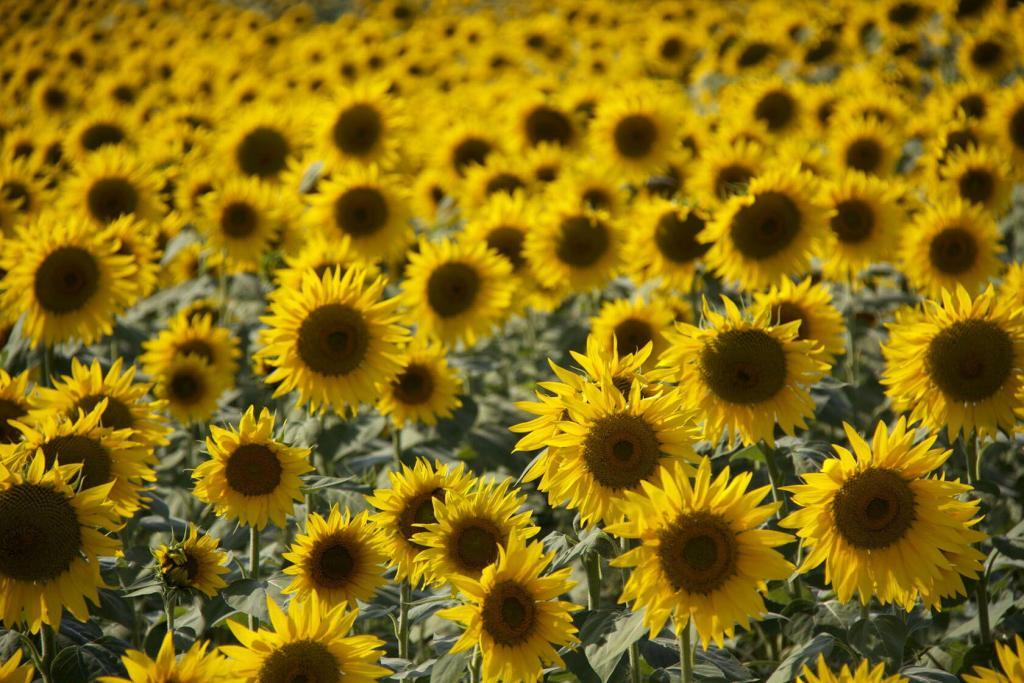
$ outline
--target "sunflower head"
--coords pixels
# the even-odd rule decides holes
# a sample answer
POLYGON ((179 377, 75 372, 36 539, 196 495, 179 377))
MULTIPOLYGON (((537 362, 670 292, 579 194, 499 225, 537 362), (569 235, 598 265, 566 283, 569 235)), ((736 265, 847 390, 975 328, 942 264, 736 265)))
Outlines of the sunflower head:
POLYGON ((158 578, 167 591, 195 591, 211 597, 227 585, 221 576, 229 571, 225 565, 228 556, 219 549, 217 539, 205 534, 201 535, 195 525, 190 523, 185 538, 167 545, 160 545, 153 552, 157 565, 156 570, 158 578))

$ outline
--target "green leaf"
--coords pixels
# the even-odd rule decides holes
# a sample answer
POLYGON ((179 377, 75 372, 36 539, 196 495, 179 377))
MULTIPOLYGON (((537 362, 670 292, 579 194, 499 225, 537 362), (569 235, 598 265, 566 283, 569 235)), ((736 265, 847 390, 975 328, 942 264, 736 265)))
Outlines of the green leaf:
POLYGON ((448 653, 438 659, 434 664, 430 674, 430 683, 458 683, 465 675, 469 664, 472 651, 465 651, 457 653, 448 653))
POLYGON ((819 634, 810 641, 793 649, 779 665, 765 683, 789 683, 796 678, 803 664, 813 662, 821 655, 827 655, 832 649, 835 638, 828 634, 819 634))
POLYGON ((730 461, 741 460, 748 460, 756 462, 766 463, 766 455, 757 444, 752 444, 741 449, 732 454, 729 458, 730 461))
POLYGON ((636 612, 626 611, 618 614, 614 619, 611 630, 601 643, 585 645, 585 651, 588 661, 601 680, 605 682, 609 680, 624 653, 628 650, 631 645, 642 638, 646 630, 643 624, 643 611, 636 612))
POLYGON ((902 676, 914 683, 958 683, 960 679, 955 675, 941 670, 918 667, 908 667, 899 672, 902 676))

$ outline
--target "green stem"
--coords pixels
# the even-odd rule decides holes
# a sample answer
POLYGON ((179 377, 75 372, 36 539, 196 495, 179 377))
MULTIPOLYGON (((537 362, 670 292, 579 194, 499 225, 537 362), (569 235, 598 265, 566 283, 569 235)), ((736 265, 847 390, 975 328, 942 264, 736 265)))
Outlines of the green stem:
MULTIPOLYGON (((260 572, 260 563, 259 559, 260 553, 260 530, 253 525, 250 529, 249 570, 249 579, 259 580, 260 572)), ((249 614, 249 630, 256 631, 259 627, 259 618, 253 614, 249 614)))
MULTIPOLYGON (((640 662, 639 645, 638 641, 634 641, 629 648, 629 657, 630 679, 631 683, 641 683, 640 662)), ((626 538, 621 538, 622 553, 628 552, 633 546, 633 540, 626 538)), ((624 567, 622 571, 623 586, 624 588, 628 577, 628 570, 624 567)))
POLYGON ((403 452, 401 440, 401 429, 398 427, 394 427, 392 431, 392 440, 394 451, 395 465, 396 463, 396 470, 401 471, 403 463, 403 452))
POLYGON ((987 568, 983 567, 977 582, 976 589, 976 597, 978 605, 979 632, 982 644, 987 645, 991 643, 992 639, 988 605, 988 591, 987 568))
POLYGON ((174 598, 165 594, 164 599, 164 605, 167 631, 172 637, 172 649, 173 647, 173 637, 175 630, 175 609, 174 598))
POLYGON ((474 647, 473 653, 469 665, 469 677, 470 683, 482 683, 481 674, 481 653, 479 647, 474 647))
POLYGON ((678 638, 680 657, 680 664, 682 675, 682 683, 692 683, 693 679, 693 649, 691 645, 691 636, 692 620, 688 619, 686 626, 678 631, 678 638))
POLYGON ((974 487, 980 479, 981 467, 979 451, 979 439, 976 433, 972 433, 970 437, 964 439, 965 446, 966 468, 966 479, 968 484, 974 487))
POLYGON ((781 491, 782 478, 778 466, 776 458, 777 454, 776 450, 762 441, 759 446, 764 453, 766 466, 770 483, 773 502, 777 503, 781 501, 782 505, 780 509, 783 513, 788 513, 789 509, 788 501, 781 491))
POLYGON ((26 632, 19 632, 19 639, 25 647, 36 671, 40 673, 44 681, 49 681, 49 675, 48 670, 44 672, 44 669, 41 656, 32 639, 26 632))
POLYGON ((856 340, 855 331, 856 315, 854 303, 853 286, 853 277, 852 273, 846 282, 847 305, 846 316, 847 330, 849 343, 847 349, 846 366, 848 382, 855 387, 857 386, 857 377, 858 371, 856 353, 856 340))
POLYGON ((870 599, 866 602, 861 602, 861 608, 860 612, 862 620, 866 620, 870 618, 870 599))
POLYGON ((41 346, 41 355, 42 375, 40 378, 40 386, 45 387, 52 387, 52 375, 53 355, 52 348, 48 345, 41 346))
POLYGON ((601 585, 601 578, 600 555, 596 552, 589 552, 584 554, 582 559, 587 576, 588 598, 588 609, 595 610, 600 607, 601 585))
POLYGON ((55 635, 52 627, 48 624, 43 624, 40 635, 41 640, 40 653, 40 663, 41 665, 40 674, 44 683, 51 683, 53 680, 51 670, 53 661, 56 654, 55 639, 55 635))
POLYGON ((400 605, 397 636, 398 640, 398 657, 404 659, 409 659, 410 637, 410 626, 408 613, 412 594, 412 588, 408 578, 401 583, 400 590, 400 605))

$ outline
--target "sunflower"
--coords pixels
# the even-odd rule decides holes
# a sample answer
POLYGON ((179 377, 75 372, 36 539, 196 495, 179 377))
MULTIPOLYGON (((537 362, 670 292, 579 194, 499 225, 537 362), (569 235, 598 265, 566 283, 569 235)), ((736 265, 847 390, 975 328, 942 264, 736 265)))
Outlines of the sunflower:
POLYGON ((1002 671, 998 672, 984 667, 975 667, 972 674, 964 674, 963 678, 966 683, 1012 683, 1019 680, 1024 680, 1024 640, 1020 635, 1016 635, 1014 645, 1000 643, 996 643, 996 651, 1002 671))
POLYGON ((226 554, 218 548, 218 540, 206 534, 201 535, 194 524, 189 523, 186 535, 181 541, 175 541, 168 545, 160 545, 153 552, 157 565, 156 570, 158 577, 167 590, 194 591, 212 597, 228 585, 221 576, 230 570, 225 564, 228 558, 226 554))
POLYGON ((557 179, 543 188, 548 201, 574 201, 580 209, 589 209, 606 212, 613 216, 621 215, 627 203, 628 198, 627 191, 619 171, 614 165, 603 165, 589 161, 585 163, 570 164, 557 179))
POLYGON ((539 462, 526 473, 525 479, 542 478, 537 488, 548 493, 549 504, 553 506, 566 505, 569 509, 578 510, 582 525, 621 521, 620 504, 626 491, 639 490, 643 481, 651 481, 662 466, 674 461, 690 461, 696 458, 691 446, 697 436, 692 426, 692 413, 678 409, 682 398, 676 390, 668 390, 645 396, 641 393, 642 381, 635 377, 622 390, 608 377, 598 384, 584 383, 575 395, 564 396, 564 414, 555 426, 556 431, 544 441, 548 447, 557 449, 547 463, 539 462))
POLYGON ((121 660, 127 674, 127 678, 116 676, 104 676, 97 679, 99 683, 163 683, 172 681, 176 683, 221 683, 229 678, 226 660, 217 652, 208 652, 209 642, 200 640, 195 641, 180 657, 176 656, 172 633, 166 632, 155 659, 140 650, 128 650, 121 660))
POLYGON ((953 451, 932 447, 937 437, 931 436, 918 443, 902 417, 890 431, 880 422, 869 445, 850 425, 843 424, 852 450, 834 444, 838 457, 825 460, 821 472, 802 475, 803 484, 786 487, 799 509, 779 522, 783 527, 795 529, 808 553, 798 571, 805 572, 825 563, 825 580, 831 584, 840 603, 848 602, 856 590, 863 605, 874 595, 884 604, 894 603, 910 611, 919 595, 928 604, 938 605, 944 595, 965 594, 961 575, 976 579, 985 556, 970 545, 987 537, 972 527, 982 519, 978 514, 979 500, 959 500, 971 488, 956 481, 926 476, 941 466, 953 451))
POLYGON ((421 240, 418 253, 411 253, 402 286, 403 305, 412 313, 421 331, 447 344, 463 341, 468 347, 474 345, 479 338, 488 336, 505 315, 511 301, 511 264, 481 243, 475 244, 445 240, 437 243, 421 240))
POLYGON ((946 430, 952 440, 961 432, 968 437, 972 430, 982 436, 993 435, 1000 430, 1010 435, 1016 424, 1014 413, 1022 407, 1021 391, 1024 368, 1024 316, 1015 299, 1000 297, 991 286, 974 299, 961 287, 954 292, 943 291, 941 301, 928 301, 918 310, 903 309, 889 326, 890 340, 881 347, 886 364, 881 380, 896 410, 909 411, 911 423, 920 421, 931 430, 946 430))
POLYGON ((514 533, 505 547, 499 547, 496 562, 484 569, 479 579, 457 576, 451 577, 467 603, 440 611, 437 615, 465 625, 465 630, 453 646, 451 652, 461 652, 477 646, 483 655, 481 671, 484 681, 525 681, 538 680, 546 666, 565 666, 556 648, 575 646, 579 642, 571 615, 579 606, 557 599, 576 583, 569 579, 571 567, 544 574, 554 557, 554 553, 545 554, 541 542, 527 543, 520 533, 514 533))
POLYGON ((880 663, 872 667, 867 659, 863 659, 854 671, 845 664, 837 674, 829 668, 824 655, 818 655, 816 669, 812 669, 806 662, 802 667, 801 675, 796 679, 796 683, 906 683, 910 680, 899 674, 887 676, 885 672, 885 663, 880 663))
POLYGON ((530 191, 533 182, 529 167, 520 155, 493 154, 488 156, 483 165, 473 165, 467 168, 464 180, 460 183, 450 183, 451 188, 458 187, 458 206, 467 217, 474 217, 481 206, 485 206, 497 197, 513 197, 530 191))
POLYGON ((518 141, 520 147, 525 148, 535 147, 541 144, 551 144, 569 148, 575 146, 581 138, 581 132, 575 119, 571 112, 565 110, 541 92, 535 91, 515 96, 509 107, 509 126, 512 137, 518 141))
POLYGON ((350 88, 342 90, 329 107, 330 115, 323 117, 319 137, 319 147, 328 152, 330 158, 340 163, 352 161, 364 164, 375 163, 391 168, 398 160, 398 148, 407 120, 400 106, 400 101, 388 94, 389 83, 385 80, 358 82, 350 88))
POLYGON ((280 198, 264 183, 252 177, 239 176, 229 178, 212 191, 204 195, 200 203, 200 214, 197 222, 211 248, 221 250, 230 261, 242 268, 251 271, 257 270, 262 260, 281 230, 280 198))
POLYGON ((104 585, 100 575, 98 557, 112 557, 120 552, 120 541, 105 532, 120 529, 120 520, 108 498, 112 483, 84 489, 70 486, 82 467, 74 465, 47 466, 47 456, 38 451, 21 471, 10 463, 0 463, 0 547, 0 620, 11 630, 23 622, 31 632, 38 632, 43 624, 59 626, 64 608, 80 621, 87 621, 89 617, 85 599, 99 605, 98 587, 104 585))
POLYGON ((855 171, 847 171, 824 185, 821 202, 830 211, 829 230, 822 252, 825 258, 822 270, 834 279, 845 281, 864 270, 873 263, 891 258, 898 233, 905 220, 905 212, 900 203, 901 193, 892 182, 855 171))
POLYGON ((507 547, 512 534, 522 534, 525 539, 537 534, 539 529, 531 524, 532 512, 524 507, 526 494, 513 487, 511 478, 500 482, 477 480, 471 488, 463 493, 448 489, 443 499, 431 495, 435 521, 412 522, 413 530, 412 542, 423 548, 414 561, 420 565, 424 582, 428 585, 442 585, 450 582, 453 576, 479 579, 484 569, 498 560, 500 548, 507 547))
POLYGON ((721 648, 725 637, 733 638, 736 626, 749 627, 751 618, 759 619, 766 611, 762 596, 767 590, 767 581, 787 579, 794 567, 775 548, 793 541, 789 534, 759 528, 777 511, 780 503, 760 505, 771 487, 748 490, 752 475, 749 471, 731 476, 728 467, 712 479, 710 460, 702 458, 693 481, 687 468, 677 461, 661 470, 657 478, 643 484, 642 490, 626 491, 623 504, 625 520, 606 528, 613 535, 641 541, 639 546, 611 561, 612 566, 633 567, 619 600, 633 603, 633 610, 644 609, 644 624, 655 638, 671 615, 677 634, 687 628, 691 619, 705 649, 712 640, 721 648))
MULTIPOLYGON (((0 461, 11 453, 22 438, 22 434, 15 425, 15 421, 22 420, 28 415, 31 404, 27 392, 30 371, 26 370, 17 375, 12 376, 5 370, 0 369, 0 461)), ((37 387, 33 393, 39 392, 37 387)))
POLYGON ((309 226, 322 232, 332 241, 344 236, 350 237, 352 250, 367 260, 389 259, 402 252, 412 237, 409 221, 410 215, 407 195, 398 176, 381 172, 376 165, 350 165, 330 179, 320 183, 316 194, 310 196, 311 206, 306 219, 309 226))
MULTIPOLYGON (((472 165, 482 165, 492 153, 501 153, 502 146, 495 132, 482 122, 470 120, 457 120, 442 128, 442 136, 436 147, 432 146, 435 166, 443 169, 454 179, 462 179, 472 165)), ((548 147, 553 145, 543 145, 548 147)))
POLYGON ((1005 251, 999 240, 999 229, 992 215, 982 206, 966 203, 956 198, 940 204, 927 207, 918 214, 903 240, 901 252, 903 270, 911 286, 932 298, 938 298, 943 290, 955 291, 959 285, 975 293, 1000 272, 1000 255, 1005 251))
POLYGON ((343 679, 348 683, 371 683, 391 674, 390 670, 377 665, 383 656, 383 641, 372 635, 349 635, 358 613, 342 604, 328 610, 314 601, 291 601, 287 614, 268 596, 267 605, 273 630, 263 629, 253 632, 235 620, 227 623, 241 646, 222 646, 220 651, 228 657, 231 675, 249 683, 285 683, 289 681, 339 681, 343 679))
POLYGON ((965 34, 957 50, 957 64, 961 73, 968 79, 988 80, 997 88, 1002 79, 1016 68, 1020 58, 1018 45, 1011 30, 1001 18, 986 22, 980 27, 965 34))
POLYGON ((314 232, 305 236, 305 242, 296 255, 284 255, 285 266, 275 271, 274 276, 279 288, 283 290, 296 290, 301 287, 302 275, 306 270, 312 270, 318 278, 328 271, 336 271, 343 275, 349 268, 356 267, 362 268, 366 277, 371 279, 380 274, 378 266, 365 260, 351 249, 351 239, 345 235, 339 240, 319 232, 314 232))
POLYGON ((625 179, 639 181, 664 169, 670 156, 680 145, 679 120, 676 114, 677 106, 669 96, 656 90, 640 90, 634 89, 613 94, 601 101, 589 129, 591 141, 599 157, 622 174, 625 179))
POLYGON ((117 254, 118 242, 103 238, 82 218, 48 213, 18 235, 18 249, 7 251, 3 264, 4 270, 2 306, 18 315, 24 314, 23 333, 30 338, 33 346, 50 345, 73 339, 89 344, 111 333, 115 317, 131 304, 137 293, 137 284, 134 278, 137 269, 130 256, 117 254))
POLYGON ((401 470, 388 472, 391 488, 375 490, 366 500, 379 511, 372 516, 372 520, 379 528, 389 566, 396 568, 395 581, 402 581, 407 579, 415 586, 422 581, 426 565, 416 562, 417 555, 426 548, 412 540, 413 536, 421 530, 420 525, 436 522, 433 501, 445 502, 449 493, 465 494, 473 484, 473 475, 466 471, 463 463, 454 467, 441 463, 431 463, 420 457, 412 467, 402 465, 401 470))
POLYGON ((157 461, 152 451, 133 439, 133 431, 126 429, 114 429, 101 426, 100 421, 106 410, 108 399, 102 399, 88 412, 80 410, 72 419, 58 413, 50 413, 31 423, 15 422, 15 427, 22 432, 22 440, 17 449, 10 457, 13 463, 25 463, 38 451, 43 451, 48 468, 57 460, 62 464, 82 464, 80 480, 83 487, 88 488, 113 483, 106 494, 116 513, 128 519, 141 505, 140 495, 146 482, 153 482, 157 478, 152 466, 157 461))
POLYGON ((824 284, 814 284, 809 276, 797 284, 786 278, 765 293, 754 293, 754 301, 750 308, 751 315, 756 318, 767 312, 772 325, 782 325, 799 320, 797 339, 816 341, 821 359, 830 365, 846 350, 846 328, 842 313, 832 304, 832 294, 824 284))
POLYGON ((992 146, 972 146, 958 150, 949 154, 939 170, 941 190, 953 196, 959 196, 963 201, 982 206, 993 215, 1000 216, 1009 208, 1014 183, 1011 167, 1003 154, 992 146))
POLYGON ((644 55, 647 66, 653 73, 670 78, 680 78, 684 77, 686 70, 694 62, 698 46, 691 43, 691 37, 688 30, 679 24, 673 22, 656 25, 650 35, 645 38, 644 45, 644 55))
POLYGON ((535 227, 527 236, 524 253, 539 283, 552 288, 567 285, 573 291, 586 291, 603 286, 617 271, 621 263, 622 227, 606 212, 580 207, 571 199, 563 198, 543 213, 535 227))
POLYGON ((298 534, 289 551, 282 556, 292 564, 284 569, 284 573, 294 577, 283 593, 293 593, 296 601, 311 599, 317 602, 326 610, 342 603, 354 608, 356 601, 369 601, 379 587, 387 583, 383 576, 386 557, 378 527, 371 522, 366 511, 353 516, 347 509, 343 514, 337 506, 332 506, 328 518, 315 513, 308 518, 304 534, 298 534))
POLYGON ((154 394, 164 402, 167 410, 176 420, 186 425, 201 423, 209 420, 217 409, 218 402, 223 393, 234 385, 234 378, 213 367, 202 357, 194 353, 176 356, 166 365, 159 366, 152 376, 155 381, 154 394))
POLYGON ((35 676, 35 670, 33 665, 28 662, 21 664, 22 654, 21 649, 15 649, 9 658, 2 664, 0 664, 0 683, 31 683, 35 676))
POLYGON ((168 327, 153 338, 143 342, 143 354, 138 358, 148 376, 157 376, 165 373, 175 360, 183 356, 192 355, 206 362, 216 376, 214 383, 226 386, 230 385, 238 368, 238 358, 240 354, 238 343, 228 328, 214 325, 212 316, 204 315, 190 318, 179 314, 169 320, 168 327))
POLYGON ((532 229, 536 219, 536 207, 521 191, 510 194, 500 193, 492 196, 478 209, 474 211, 468 219, 462 233, 462 239, 469 243, 484 243, 490 250, 495 251, 507 260, 511 266, 513 275, 523 277, 529 270, 524 251, 527 236, 532 229))
POLYGON ((1005 149, 1012 155, 1014 165, 1020 178, 1020 169, 1024 163, 1024 81, 1017 80, 1012 85, 1001 90, 996 103, 995 109, 987 121, 993 133, 999 141, 997 146, 1001 149, 1005 149))
POLYGON ((707 213, 695 207, 683 206, 662 198, 658 197, 636 202, 625 258, 638 282, 656 278, 664 288, 681 292, 691 291, 698 264, 712 246, 700 239, 706 225, 707 213))
POLYGON ((833 126, 829 141, 833 162, 837 171, 856 171, 881 177, 892 175, 896 169, 902 148, 902 140, 890 124, 881 121, 874 117, 852 117, 843 119, 833 126))
POLYGON ((738 434, 746 445, 762 440, 772 445, 776 424, 788 435, 793 435, 796 428, 806 428, 806 419, 814 415, 814 405, 807 388, 821 378, 828 368, 814 353, 818 342, 798 339, 799 322, 795 320, 782 325, 773 326, 767 309, 755 318, 745 317, 731 300, 723 296, 724 313, 715 312, 704 302, 703 317, 710 324, 705 329, 681 322, 670 337, 670 346, 659 361, 673 379, 687 389, 682 395, 684 405, 697 412, 703 422, 705 438, 716 443, 724 432, 732 440, 738 434))
POLYGON ((315 412, 330 404, 338 413, 357 408, 360 403, 373 401, 378 396, 374 387, 392 379, 401 368, 400 345, 407 340, 407 331, 397 324, 396 299, 381 300, 384 287, 384 278, 369 279, 362 268, 354 267, 341 274, 332 268, 318 278, 311 270, 304 273, 300 288, 276 291, 272 296, 268 315, 260 319, 269 327, 261 332, 263 347, 256 355, 275 370, 265 379, 269 383, 279 383, 273 396, 280 396, 298 388, 300 403, 309 405, 315 412))
POLYGON ((62 186, 60 206, 68 212, 83 216, 99 228, 124 216, 131 216, 143 222, 158 222, 165 210, 160 194, 161 180, 155 171, 145 163, 119 149, 98 151, 76 167, 76 172, 62 186))
POLYGON ((25 159, 0 160, 0 196, 14 213, 14 217, 5 221, 5 234, 9 236, 14 234, 13 228, 19 224, 27 223, 43 209, 52 203, 52 194, 37 176, 38 171, 32 163, 25 159))
POLYGON ((131 216, 123 216, 107 226, 105 239, 115 240, 119 245, 118 254, 130 256, 137 267, 136 280, 138 288, 138 297, 143 300, 157 289, 161 254, 157 244, 158 232, 152 223, 143 223, 131 216))
POLYGON ((231 170, 267 181, 276 181, 287 166, 289 158, 300 155, 302 145, 291 132, 296 122, 290 112, 278 107, 257 106, 242 114, 230 127, 225 129, 221 137, 221 157, 231 170))
POLYGON ((768 171, 752 180, 745 195, 730 198, 703 232, 702 240, 712 245, 705 258, 707 262, 723 278, 737 282, 745 289, 763 288, 775 283, 783 276, 800 274, 808 269, 811 254, 827 230, 828 212, 821 204, 813 177, 796 169, 768 171))
POLYGON ((265 408, 256 416, 254 407, 250 406, 243 415, 237 428, 225 429, 212 425, 206 442, 210 459, 202 463, 192 474, 196 482, 193 492, 198 499, 213 505, 216 515, 229 519, 238 519, 241 524, 261 530, 270 522, 285 529, 287 515, 293 510, 293 501, 302 501, 300 476, 314 469, 309 462, 309 449, 289 446, 274 439, 273 434, 275 415, 265 408))
POLYGON ((602 305, 599 314, 590 319, 591 335, 609 351, 614 345, 621 354, 635 354, 649 344, 653 345, 649 356, 656 359, 666 346, 665 332, 671 329, 675 315, 665 302, 656 298, 646 301, 641 298, 609 300, 602 305))
POLYGON ((398 430, 408 421, 434 426, 440 418, 451 418, 453 410, 462 406, 459 395, 462 390, 462 381, 457 371, 450 367, 448 363, 445 348, 437 342, 425 341, 419 336, 403 353, 402 368, 390 382, 379 387, 380 397, 376 404, 378 412, 389 417, 398 430))
POLYGON ((112 148, 129 149, 134 141, 135 134, 127 117, 115 108, 109 106, 97 108, 74 118, 74 121, 67 132, 65 148, 66 153, 77 165, 85 161, 90 156, 101 150, 107 151, 112 148))
MULTIPOLYGON (((87 366, 75 357, 71 358, 71 375, 54 378, 52 388, 36 387, 29 399, 32 416, 29 420, 38 424, 51 414, 62 415, 71 420, 78 417, 79 412, 89 413, 103 400, 108 401, 100 419, 100 426, 117 430, 131 430, 132 440, 149 449, 167 443, 167 434, 171 431, 158 411, 163 407, 161 403, 145 399, 151 385, 143 383, 135 383, 135 366, 123 369, 125 359, 118 357, 106 372, 97 359, 87 366)), ((5 384, 0 374, 0 388, 5 384)))
POLYGON ((802 129, 806 115, 804 109, 802 93, 799 87, 780 78, 776 77, 754 82, 743 81, 735 97, 735 102, 727 102, 727 106, 736 108, 737 113, 742 113, 745 119, 757 123, 772 136, 779 137, 789 136, 802 129))

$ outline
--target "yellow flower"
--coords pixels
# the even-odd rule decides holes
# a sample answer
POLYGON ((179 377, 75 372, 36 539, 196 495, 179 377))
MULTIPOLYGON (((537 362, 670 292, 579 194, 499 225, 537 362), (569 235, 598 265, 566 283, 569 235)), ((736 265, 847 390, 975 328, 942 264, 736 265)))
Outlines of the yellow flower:
POLYGON ((343 514, 335 504, 326 518, 318 514, 311 515, 306 522, 305 533, 297 536, 289 552, 283 553, 283 557, 293 564, 284 569, 284 573, 294 577, 282 593, 295 593, 294 600, 313 599, 326 610, 342 603, 354 608, 357 601, 369 601, 379 587, 385 584, 384 565, 386 558, 377 526, 371 522, 366 511, 353 516, 347 509, 343 514))
POLYGON ((775 325, 782 325, 799 320, 797 339, 814 341, 818 344, 821 359, 831 366, 837 357, 846 351, 846 328, 842 314, 833 306, 831 291, 823 284, 814 284, 809 277, 796 284, 788 278, 783 279, 780 285, 774 285, 767 293, 754 293, 754 301, 750 308, 751 315, 756 318, 767 312, 770 321, 775 325))
POLYGON ((444 347, 438 343, 422 341, 419 337, 403 353, 402 368, 390 382, 379 387, 380 396, 376 405, 378 412, 390 417, 397 429, 410 421, 430 425, 436 424, 439 418, 451 418, 453 410, 462 405, 459 395, 462 390, 462 381, 457 371, 449 366, 444 347))
POLYGON ((199 499, 214 506, 215 513, 228 519, 238 519, 241 524, 261 529, 271 522, 281 528, 286 527, 286 517, 293 510, 294 501, 302 501, 300 475, 312 470, 308 449, 287 446, 273 438, 275 416, 265 407, 256 418, 254 406, 250 406, 243 415, 237 429, 225 429, 212 425, 206 442, 210 458, 197 467, 192 476, 196 481, 193 493, 199 499))
POLYGON ((80 465, 46 466, 46 458, 41 451, 36 453, 23 471, 0 462, 0 614, 0 620, 11 630, 24 623, 32 633, 38 632, 43 624, 59 626, 64 608, 81 622, 89 619, 86 600, 99 604, 98 588, 104 585, 100 576, 98 557, 111 557, 120 552, 120 541, 105 534, 120 528, 120 519, 107 499, 112 483, 80 490, 69 485, 81 469, 80 465))
POLYGON ((29 662, 21 664, 22 654, 21 649, 16 649, 6 662, 0 665, 0 683, 31 683, 35 676, 35 671, 33 665, 29 662))
POLYGON ((612 561, 612 566, 633 567, 619 601, 633 603, 633 610, 644 609, 644 624, 655 638, 671 615, 677 634, 693 620, 698 635, 705 648, 712 641, 722 648, 724 637, 732 638, 737 625, 748 627, 751 618, 759 619, 766 610, 762 597, 767 590, 767 581, 786 579, 794 568, 775 548, 794 541, 789 534, 759 528, 779 508, 779 503, 759 505, 771 488, 767 486, 747 491, 752 475, 748 472, 731 476, 728 467, 712 479, 710 461, 703 457, 692 482, 689 469, 677 462, 663 468, 655 480, 642 483, 642 490, 626 492, 623 507, 626 520, 608 527, 607 532, 624 538, 639 539, 640 545, 612 561))
POLYGON ((577 645, 576 628, 572 623, 571 612, 580 609, 577 605, 556 599, 576 583, 568 579, 572 568, 564 568, 548 574, 544 574, 555 553, 543 554, 543 546, 540 542, 527 543, 521 533, 513 533, 506 547, 499 547, 496 562, 485 568, 479 579, 456 576, 451 578, 468 603, 440 611, 438 616, 464 624, 466 629, 453 646, 451 652, 462 652, 475 646, 481 648, 483 681, 531 681, 539 679, 545 666, 566 666, 554 648, 577 645))
POLYGON ((838 673, 834 673, 828 666, 823 655, 818 656, 816 669, 812 669, 807 663, 803 665, 801 675, 796 679, 796 683, 908 683, 909 679, 897 674, 886 676, 884 663, 880 663, 872 667, 867 659, 862 660, 855 670, 851 670, 847 665, 843 666, 838 673))
POLYGON ((221 575, 228 573, 229 569, 225 564, 228 558, 226 554, 218 548, 218 540, 207 534, 200 535, 194 524, 189 523, 186 537, 169 545, 160 545, 153 552, 157 565, 158 577, 167 588, 173 590, 193 590, 202 593, 208 597, 212 597, 221 589, 228 586, 221 575))
POLYGON ((1024 640, 1017 634, 1013 645, 1001 643, 996 643, 996 650, 1002 671, 1000 672, 982 667, 975 667, 973 674, 964 674, 963 678, 966 683, 1013 683, 1024 679, 1024 640))
POLYGON ((227 665, 234 679, 248 683, 268 681, 301 680, 331 681, 344 679, 346 683, 371 683, 389 675, 391 671, 379 665, 383 652, 383 641, 372 635, 346 635, 351 631, 358 611, 348 611, 344 604, 327 610, 313 601, 292 601, 286 615, 269 596, 267 605, 273 630, 263 628, 253 632, 234 620, 227 623, 241 645, 223 646, 220 650, 231 660, 227 665))
POLYGON ((232 679, 225 659, 217 652, 208 652, 209 643, 205 641, 196 641, 178 659, 175 652, 172 633, 167 632, 164 637, 156 657, 151 659, 145 652, 138 650, 129 650, 122 658, 122 662, 127 672, 127 678, 115 676, 105 676, 98 679, 99 683, 193 683, 229 683, 232 679))
POLYGON ((1016 300, 999 296, 990 285, 984 293, 972 299, 966 290, 959 286, 955 294, 943 290, 941 302, 927 300, 920 309, 903 309, 897 312, 895 321, 889 324, 890 338, 881 348, 886 364, 880 380, 897 411, 910 411, 910 423, 922 422, 931 431, 945 430, 951 439, 962 433, 968 438, 973 430, 981 436, 995 436, 996 432, 1012 433, 1016 425, 1015 411, 1022 409, 1022 377, 1024 361, 1024 315, 1016 300))
POLYGON ((932 435, 915 444, 915 433, 907 430, 906 418, 900 418, 891 431, 879 422, 870 445, 850 425, 843 425, 852 450, 834 444, 838 457, 827 459, 819 472, 802 475, 803 484, 786 487, 799 509, 780 521, 782 527, 794 529, 808 551, 798 571, 805 572, 825 563, 825 580, 832 585, 839 602, 848 602, 856 591, 862 604, 868 604, 874 594, 882 604, 894 603, 909 611, 920 595, 926 605, 940 606, 941 598, 965 593, 961 576, 976 578, 982 569, 983 554, 971 546, 987 536, 972 528, 980 522, 979 500, 965 501, 959 499, 972 487, 940 477, 927 477, 947 460, 952 451, 933 447, 936 437, 932 435))
POLYGON ((829 231, 822 251, 824 259, 823 270, 829 277, 846 282, 875 262, 892 260, 898 234, 905 221, 905 210, 899 205, 900 192, 892 182, 855 171, 848 171, 824 184, 822 203, 832 214, 829 220, 829 231))
POLYGON ((660 364, 683 389, 683 404, 697 413, 704 426, 704 437, 717 444, 724 433, 731 442, 738 434, 746 445, 762 439, 772 445, 776 424, 786 433, 792 435, 796 428, 806 428, 806 419, 813 416, 814 406, 807 388, 823 376, 829 367, 814 356, 816 342, 798 339, 799 322, 795 320, 778 326, 773 325, 768 310, 753 318, 744 316, 732 301, 723 296, 724 313, 713 311, 705 300, 703 314, 709 325, 705 329, 684 323, 677 324, 676 332, 670 335, 670 347, 661 357, 660 364))
POLYGON ((595 150, 602 160, 620 172, 626 180, 639 181, 664 169, 671 155, 680 146, 679 119, 676 113, 678 105, 665 93, 653 88, 634 87, 614 94, 601 101, 590 127, 589 134, 595 150))

